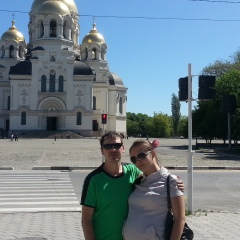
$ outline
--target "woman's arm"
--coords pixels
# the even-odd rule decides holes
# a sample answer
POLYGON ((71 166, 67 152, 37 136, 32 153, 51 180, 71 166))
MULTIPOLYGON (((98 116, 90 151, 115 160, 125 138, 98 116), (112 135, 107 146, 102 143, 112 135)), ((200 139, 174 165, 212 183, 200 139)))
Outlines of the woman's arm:
POLYGON ((171 202, 174 219, 174 222, 171 235, 170 240, 179 240, 182 234, 185 222, 185 208, 184 197, 182 196, 178 196, 180 197, 175 197, 171 198, 171 202))
POLYGON ((88 207, 83 205, 82 208, 82 226, 85 238, 85 240, 93 240, 95 239, 94 234, 92 223, 92 217, 94 212, 94 208, 88 207))

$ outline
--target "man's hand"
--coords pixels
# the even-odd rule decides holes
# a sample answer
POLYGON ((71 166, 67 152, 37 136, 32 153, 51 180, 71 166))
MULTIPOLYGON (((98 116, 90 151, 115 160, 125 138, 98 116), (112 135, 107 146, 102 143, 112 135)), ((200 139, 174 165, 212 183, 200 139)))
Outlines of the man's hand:
POLYGON ((178 177, 177 184, 179 190, 183 192, 184 192, 184 184, 182 180, 181 180, 179 176, 176 177, 178 177))

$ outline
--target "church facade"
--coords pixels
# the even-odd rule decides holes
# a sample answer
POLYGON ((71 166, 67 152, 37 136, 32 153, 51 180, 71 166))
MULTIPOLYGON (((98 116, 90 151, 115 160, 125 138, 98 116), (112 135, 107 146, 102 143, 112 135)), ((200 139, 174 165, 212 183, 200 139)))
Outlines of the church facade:
POLYGON ((104 38, 98 31, 95 22, 89 33, 85 35, 79 45, 80 30, 78 10, 74 0, 34 0, 29 14, 30 18, 28 26, 29 43, 27 43, 22 33, 17 30, 14 20, 9 29, 1 35, 0 43, 0 131, 25 133, 29 131, 73 131, 85 136, 98 136, 105 131, 115 131, 126 135, 126 115, 127 89, 124 85, 122 80, 117 74, 110 72, 107 60, 107 45, 104 38), (107 123, 102 125, 102 114, 107 114, 107 123))

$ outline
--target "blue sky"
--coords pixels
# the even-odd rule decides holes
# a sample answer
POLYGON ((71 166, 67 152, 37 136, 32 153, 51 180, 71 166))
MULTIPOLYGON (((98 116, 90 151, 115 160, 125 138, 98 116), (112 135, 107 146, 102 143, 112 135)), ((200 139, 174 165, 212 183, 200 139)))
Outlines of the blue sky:
MULTIPOLYGON (((119 74, 128 90, 127 112, 141 113, 153 116, 153 112, 171 115, 171 93, 178 95, 178 78, 187 76, 189 62, 192 66, 192 75, 198 75, 202 69, 217 60, 228 60, 230 56, 239 50, 240 40, 240 2, 232 0, 219 2, 182 0, 123 0, 119 1, 113 0, 75 0, 79 12, 80 36, 79 43, 92 27, 94 15, 98 31, 103 35, 108 46, 107 58, 111 72, 119 74)), ((11 25, 13 10, 15 15, 16 26, 24 35, 28 43, 28 26, 29 18, 28 13, 34 0, 1 0, 0 13, 0 37, 11 25)), ((193 76, 193 97, 197 99, 198 87, 198 78, 193 76)), ((183 102, 181 106, 181 115, 188 115, 187 103, 183 102)))

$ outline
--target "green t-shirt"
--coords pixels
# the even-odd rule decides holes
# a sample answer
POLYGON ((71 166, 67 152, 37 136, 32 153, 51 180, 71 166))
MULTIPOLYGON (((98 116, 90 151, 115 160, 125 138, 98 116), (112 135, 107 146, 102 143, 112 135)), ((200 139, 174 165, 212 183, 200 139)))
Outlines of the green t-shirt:
POLYGON ((124 222, 127 217, 128 211, 128 198, 133 190, 133 183, 138 176, 139 176, 140 172, 134 165, 130 164, 123 164, 123 175, 116 177, 114 177, 105 172, 102 165, 87 176, 84 182, 81 200, 81 205, 83 205, 94 208, 93 221, 93 225, 95 237, 96 240, 122 240, 122 230, 124 222))

